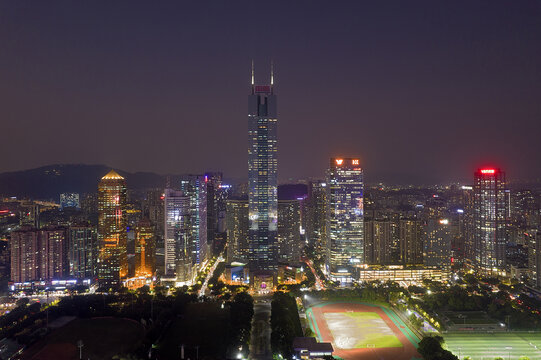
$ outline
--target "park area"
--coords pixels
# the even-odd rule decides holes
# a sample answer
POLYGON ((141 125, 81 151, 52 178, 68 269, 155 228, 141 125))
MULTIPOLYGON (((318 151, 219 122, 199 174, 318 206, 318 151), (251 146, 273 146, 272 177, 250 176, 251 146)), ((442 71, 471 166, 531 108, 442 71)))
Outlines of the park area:
POLYGON ((344 302, 336 301, 311 304, 306 311, 310 327, 320 342, 332 342, 335 355, 345 360, 370 359, 385 359, 408 360, 421 358, 416 350, 419 340, 401 319, 390 309, 384 306, 357 302, 344 302))
POLYGON ((453 333, 443 334, 447 348, 462 359, 468 356, 473 360, 492 360, 498 357, 505 359, 518 359, 541 360, 541 333, 519 332, 472 333, 464 332, 460 333, 453 333))
POLYGON ((126 319, 103 317, 105 318, 81 319, 76 319, 55 330, 24 352, 23 359, 32 360, 72 360, 79 359, 79 351, 81 350, 82 358, 95 360, 110 359, 115 355, 128 353, 134 350, 140 343, 144 336, 145 331, 142 325, 132 320, 126 319), (81 349, 77 348, 77 343, 81 340, 83 345, 81 349))

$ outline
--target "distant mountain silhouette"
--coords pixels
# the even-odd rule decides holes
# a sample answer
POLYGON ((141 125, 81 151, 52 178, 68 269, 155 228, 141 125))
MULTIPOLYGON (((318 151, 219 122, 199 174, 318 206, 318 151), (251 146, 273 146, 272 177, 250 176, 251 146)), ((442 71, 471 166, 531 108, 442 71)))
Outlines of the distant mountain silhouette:
MULTIPOLYGON (((14 196, 21 198, 25 197, 35 199, 50 199, 58 201, 60 194, 65 192, 88 193, 96 193, 99 180, 113 168, 105 165, 63 164, 55 164, 27 170, 12 172, 0 173, 0 195, 5 197, 14 196)), ((128 189, 136 190, 163 187, 165 183, 165 177, 157 174, 146 172, 129 173, 118 169, 114 169, 121 175, 126 178, 128 189)))

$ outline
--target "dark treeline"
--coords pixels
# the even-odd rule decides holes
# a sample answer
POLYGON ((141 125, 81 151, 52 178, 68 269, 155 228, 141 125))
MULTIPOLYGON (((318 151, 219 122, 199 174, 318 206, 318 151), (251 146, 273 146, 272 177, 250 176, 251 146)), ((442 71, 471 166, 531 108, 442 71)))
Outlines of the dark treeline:
POLYGON ((292 344, 295 337, 302 337, 303 335, 302 329, 298 313, 296 301, 293 297, 286 293, 277 292, 274 293, 271 305, 271 344, 273 353, 279 353, 285 358, 291 358, 292 354, 292 344))

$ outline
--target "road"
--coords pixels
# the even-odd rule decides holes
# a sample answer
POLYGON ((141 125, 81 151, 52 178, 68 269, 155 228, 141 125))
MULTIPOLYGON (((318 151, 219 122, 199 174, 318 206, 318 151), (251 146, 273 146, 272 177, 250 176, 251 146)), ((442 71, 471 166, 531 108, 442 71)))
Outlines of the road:
POLYGON ((267 295, 268 296, 254 296, 254 316, 252 321, 252 325, 250 347, 250 360, 272 360, 272 352, 270 343, 271 333, 270 323, 271 309, 271 297, 267 295))
POLYGON ((307 258, 303 259, 305 262, 310 268, 315 278, 315 284, 316 290, 325 290, 325 285, 324 287, 323 283, 319 277, 313 266, 313 262, 309 259, 305 259, 307 258))
POLYGON ((200 297, 207 294, 206 293, 209 281, 213 275, 216 268, 219 263, 224 261, 224 258, 220 255, 211 268, 208 273, 203 283, 199 292, 200 297))

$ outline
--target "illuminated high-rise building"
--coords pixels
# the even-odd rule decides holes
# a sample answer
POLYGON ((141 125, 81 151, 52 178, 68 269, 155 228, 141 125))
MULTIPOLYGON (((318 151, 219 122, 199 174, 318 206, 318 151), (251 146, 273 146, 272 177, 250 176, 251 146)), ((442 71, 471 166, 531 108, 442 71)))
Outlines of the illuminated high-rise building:
POLYGON ((484 168, 477 171, 474 176, 473 201, 473 215, 474 265, 480 272, 497 274, 505 271, 506 263, 506 256, 507 234, 506 230, 508 213, 508 194, 505 190, 506 184, 505 177, 505 173, 499 169, 489 168, 484 168))
POLYGON ((190 219, 190 198, 181 191, 167 188, 165 191, 164 205, 165 233, 164 237, 165 247, 165 277, 172 278, 177 282, 186 283, 190 282, 192 278, 193 261, 192 260, 192 251, 193 245, 191 236, 190 219))
POLYGON ((386 265, 393 264, 392 252, 390 251, 393 241, 393 223, 387 219, 364 219, 364 235, 365 263, 372 265, 386 265))
POLYGON ((431 218, 427 220, 426 228, 426 232, 424 244, 424 258, 423 256, 424 265, 430 267, 439 267, 446 270, 449 270, 452 264, 451 257, 451 244, 452 240, 451 233, 451 223, 449 219, 445 218, 431 218))
POLYGON ((15 282, 24 282, 40 280, 50 281, 54 279, 61 279, 69 274, 69 268, 67 254, 67 233, 66 228, 60 227, 49 227, 38 230, 29 228, 11 232, 11 279, 15 282))
POLYGON ((97 261, 98 253, 96 228, 92 226, 71 226, 69 229, 68 256, 70 277, 71 276, 82 279, 90 279, 97 275, 97 261))
POLYGON ((126 183, 125 179, 112 169, 111 171, 102 178, 98 186, 98 236, 99 252, 98 279, 100 286, 107 287, 112 287, 121 285, 121 280, 127 276, 128 272, 127 249, 127 218, 125 213, 126 201, 126 183))
POLYGON ((331 158, 328 174, 327 187, 328 212, 327 227, 328 234, 327 239, 327 267, 331 279, 345 283, 351 282, 355 274, 355 266, 365 263, 364 244, 364 228, 363 219, 364 215, 363 198, 364 187, 363 172, 358 158, 331 158))
POLYGON ((279 261, 283 263, 294 264, 299 262, 303 246, 300 233, 300 200, 278 200, 278 249, 279 261))
POLYGON ((308 197, 306 203, 306 213, 305 220, 306 228, 305 232, 307 242, 312 245, 319 254, 326 255, 326 247, 327 243, 326 238, 327 234, 326 229, 327 194, 327 184, 323 181, 312 181, 308 183, 308 197))
POLYGON ((273 91, 273 75, 271 69, 271 78, 270 85, 255 85, 253 67, 252 70, 252 89, 248 101, 248 123, 249 131, 248 164, 249 196, 249 263, 251 283, 256 286, 266 287, 268 282, 274 282, 277 276, 278 254, 277 237, 278 223, 277 180, 277 103, 276 96, 273 91))
POLYGON ((418 265, 423 264, 423 224, 421 220, 413 218, 409 219, 401 219, 399 223, 399 237, 401 261, 404 265, 418 265))
POLYGON ((154 229, 149 219, 146 218, 139 221, 135 228, 135 276, 153 277, 155 271, 155 251, 156 247, 155 240, 154 229))
POLYGON ((207 260, 208 254, 207 233, 207 189, 204 175, 183 175, 180 180, 180 189, 190 200, 189 204, 190 226, 192 246, 192 265, 199 266, 207 260))
POLYGON ((249 250, 248 243, 249 230, 248 213, 248 200, 243 200, 229 199, 226 203, 226 222, 228 246, 227 249, 227 262, 245 262, 247 259, 249 250))
POLYGON ((11 280, 16 283, 37 280, 40 278, 39 268, 39 253, 40 249, 39 234, 37 230, 21 230, 11 232, 10 246, 11 248, 11 280))

